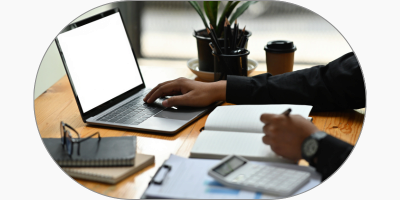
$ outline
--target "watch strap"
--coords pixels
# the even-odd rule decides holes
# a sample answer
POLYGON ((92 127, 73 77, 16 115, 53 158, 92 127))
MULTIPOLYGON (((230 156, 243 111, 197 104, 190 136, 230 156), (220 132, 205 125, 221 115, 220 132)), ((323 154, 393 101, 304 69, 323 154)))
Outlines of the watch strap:
POLYGON ((314 161, 318 154, 318 152, 320 148, 320 141, 328 135, 324 132, 320 131, 317 132, 316 132, 311 135, 303 141, 302 146, 301 152, 302 154, 302 158, 306 160, 309 164, 313 166, 315 165, 314 161), (308 148, 310 148, 306 146, 312 144, 317 145, 316 149, 317 148, 315 152, 314 152, 310 155, 306 155, 310 153, 306 153, 305 150, 308 148))

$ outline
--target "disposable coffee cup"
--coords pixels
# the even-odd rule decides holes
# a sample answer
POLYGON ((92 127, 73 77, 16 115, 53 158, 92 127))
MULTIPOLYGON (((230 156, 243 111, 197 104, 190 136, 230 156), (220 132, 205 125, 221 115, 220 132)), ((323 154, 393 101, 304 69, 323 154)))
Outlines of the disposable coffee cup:
POLYGON ((266 58, 267 72, 273 74, 271 75, 276 75, 294 71, 293 70, 294 58, 294 54, 297 49, 296 48, 292 41, 280 40, 274 40, 276 41, 272 41, 268 42, 264 49, 266 53, 266 58))

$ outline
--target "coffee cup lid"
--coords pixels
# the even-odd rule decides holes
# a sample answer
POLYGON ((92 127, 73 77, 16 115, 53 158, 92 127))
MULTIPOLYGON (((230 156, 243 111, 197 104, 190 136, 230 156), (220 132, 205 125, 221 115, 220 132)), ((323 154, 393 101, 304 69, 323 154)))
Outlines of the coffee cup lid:
POLYGON ((294 45, 292 41, 282 40, 274 40, 276 41, 271 41, 267 43, 267 44, 264 48, 265 51, 276 53, 286 53, 293 52, 297 50, 295 45, 294 45))

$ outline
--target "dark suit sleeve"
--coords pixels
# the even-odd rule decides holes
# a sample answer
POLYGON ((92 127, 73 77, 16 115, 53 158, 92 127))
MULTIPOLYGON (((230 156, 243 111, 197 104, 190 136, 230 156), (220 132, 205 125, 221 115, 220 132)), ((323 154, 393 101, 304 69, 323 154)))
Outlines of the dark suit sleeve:
POLYGON ((319 142, 319 148, 317 152, 317 164, 309 163, 322 175, 322 181, 324 180, 334 173, 342 164, 347 158, 351 152, 353 148, 353 146, 341 140, 329 135, 328 135, 319 142))
MULTIPOLYGON (((268 73, 252 77, 227 76, 226 102, 238 104, 288 104, 309 105, 313 105, 313 111, 330 111, 335 110, 364 108, 366 103, 364 81, 360 67, 355 55, 351 52, 331 62, 324 66, 317 66, 310 68, 273 76, 268 73)), ((346 159, 352 150, 353 146, 329 135, 321 140, 320 147, 317 154, 318 159, 317 164, 313 165, 322 176, 323 181, 337 170, 346 159)))
POLYGON ((273 76, 268 73, 252 77, 233 76, 229 75, 227 79, 226 101, 230 103, 239 104, 288 104, 309 105, 313 105, 313 111, 327 111, 347 109, 356 109, 365 107, 365 90, 363 76, 358 62, 353 52, 350 52, 324 66, 318 66, 283 74, 273 76))

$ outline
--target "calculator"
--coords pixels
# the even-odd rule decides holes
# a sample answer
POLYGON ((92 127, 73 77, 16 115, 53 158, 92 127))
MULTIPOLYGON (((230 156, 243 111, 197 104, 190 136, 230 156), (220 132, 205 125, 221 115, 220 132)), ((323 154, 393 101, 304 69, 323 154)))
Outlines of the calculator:
POLYGON ((251 163, 244 158, 236 155, 231 155, 224 158, 216 165, 209 170, 208 174, 222 184, 228 187, 258 192, 280 196, 288 196, 292 194, 302 186, 309 182, 311 174, 307 172, 279 167, 251 163))

